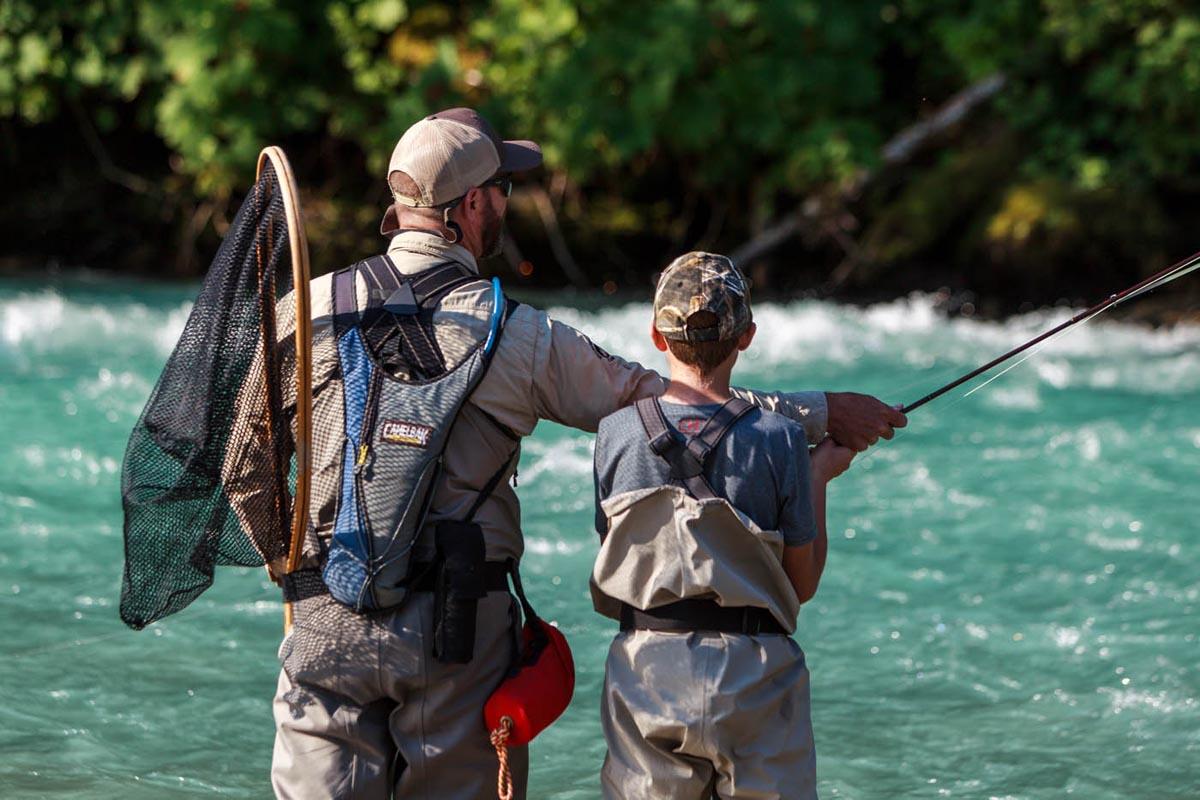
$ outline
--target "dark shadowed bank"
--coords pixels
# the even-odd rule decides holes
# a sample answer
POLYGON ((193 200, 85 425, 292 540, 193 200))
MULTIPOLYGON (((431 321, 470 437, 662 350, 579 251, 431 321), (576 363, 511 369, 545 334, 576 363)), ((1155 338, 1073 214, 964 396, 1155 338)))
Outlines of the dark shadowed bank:
MULTIPOLYGON (((391 146, 407 125, 429 111, 458 104, 478 106, 509 134, 544 143, 548 167, 516 189, 510 217, 513 244, 496 267, 514 288, 569 288, 643 297, 654 272, 682 250, 700 248, 740 254, 761 296, 816 295, 865 302, 918 290, 943 293, 949 312, 995 315, 1058 302, 1090 303, 1200 248, 1193 222, 1200 213, 1200 13, 1186 4, 1143 0, 1019 0, 998 5, 936 0, 848 3, 827 0, 659 0, 478 0, 456 3, 385 0, 258 3, 232 0, 179 5, 126 0, 51 3, 11 0, 0 6, 0 269, 23 270, 49 263, 166 278, 193 278, 204 270, 253 176, 256 152, 268 142, 285 146, 302 187, 316 271, 328 271, 383 247, 375 231, 388 197, 382 175, 391 146)), ((1191 279, 1138 305, 1136 313, 1167 321, 1199 304, 1191 279)))

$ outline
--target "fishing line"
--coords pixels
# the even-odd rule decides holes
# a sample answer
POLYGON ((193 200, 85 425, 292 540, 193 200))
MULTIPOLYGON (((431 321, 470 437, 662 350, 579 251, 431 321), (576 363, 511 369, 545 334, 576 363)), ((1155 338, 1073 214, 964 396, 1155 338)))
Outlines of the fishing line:
MULTIPOLYGON (((934 374, 924 374, 902 385, 888 387, 887 395, 892 396, 900 395, 921 386, 938 385, 953 378, 959 374, 963 366, 956 364, 950 364, 936 367, 936 358, 933 363, 924 369, 934 374)), ((865 387, 868 391, 870 387, 865 387)))
MULTIPOLYGON (((1108 310, 1163 286, 1200 269, 1200 250, 1185 259, 1129 288, 1082 312, 1003 355, 914 402, 900 408, 906 414, 1025 351, 1030 350, 1023 358, 954 400, 946 408, 951 408, 1035 356, 1053 338, 1078 324, 1084 325, 1108 310)), ((869 453, 856 457, 855 462, 860 468, 862 464, 872 459, 880 450, 874 449, 869 453)))
POLYGON ((118 637, 127 635, 127 631, 123 629, 112 633, 81 639, 77 639, 29 649, 22 651, 0 655, 0 661, 17 660, 76 647, 88 646, 118 637))
MULTIPOLYGON (((958 402, 964 400, 1014 369, 1018 367, 1042 351, 1041 350, 1049 344, 1052 339, 1047 339, 1031 349, 1024 357, 1002 370, 982 383, 974 387, 962 395, 958 402)), ((1080 321, 1080 329, 1090 321, 1103 312, 1096 312, 1096 313, 1080 321)))
POLYGON ((1121 298, 1112 304, 1110 308, 1154 290, 1164 285, 1193 272, 1200 268, 1200 259, 1196 262, 1177 272, 1167 275, 1126 297, 1121 298))
MULTIPOLYGON (((916 409, 1022 353, 1045 342, 1075 325, 1089 321, 1101 313, 1122 303, 1165 285, 1200 268, 1200 251, 1119 293, 1114 294, 1097 305, 1080 312, 1070 319, 1032 339, 900 409, 902 413, 907 414, 916 409)), ((986 385, 1026 360, 1028 356, 982 385, 986 385)), ((972 394, 973 390, 959 400, 972 394)))
MULTIPOLYGON (((965 400, 973 394, 1027 361, 1042 350, 1051 341, 1047 339, 1034 347, 1021 359, 972 389, 943 406, 943 410, 949 410, 965 400)), ((1100 311, 1081 321, 1081 327, 1100 313, 1100 311)), ((898 394, 904 389, 898 388, 893 390, 891 394, 898 394)), ((943 373, 954 374, 947 370, 943 370, 943 373)))

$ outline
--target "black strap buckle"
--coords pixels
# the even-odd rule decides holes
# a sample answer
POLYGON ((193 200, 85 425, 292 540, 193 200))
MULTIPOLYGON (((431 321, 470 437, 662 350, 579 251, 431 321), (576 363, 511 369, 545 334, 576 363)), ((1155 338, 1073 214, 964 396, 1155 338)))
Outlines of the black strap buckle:
POLYGON ((657 454, 664 457, 678 444, 675 438, 669 430, 663 430, 650 439, 650 448, 657 454))

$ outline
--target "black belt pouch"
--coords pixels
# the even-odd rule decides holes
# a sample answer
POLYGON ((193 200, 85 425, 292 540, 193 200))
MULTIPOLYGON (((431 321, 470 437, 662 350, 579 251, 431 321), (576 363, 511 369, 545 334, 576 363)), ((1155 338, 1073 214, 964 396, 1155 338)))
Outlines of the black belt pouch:
POLYGON ((477 523, 447 520, 435 524, 435 543, 438 564, 435 594, 433 656, 442 663, 469 663, 473 657, 478 601, 486 595, 484 568, 485 550, 482 530, 477 523))

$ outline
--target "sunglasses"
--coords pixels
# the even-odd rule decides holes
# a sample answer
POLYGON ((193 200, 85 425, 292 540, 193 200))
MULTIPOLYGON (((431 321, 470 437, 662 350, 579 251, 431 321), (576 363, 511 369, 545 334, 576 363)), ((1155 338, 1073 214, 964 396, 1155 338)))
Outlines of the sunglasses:
POLYGON ((479 186, 484 187, 494 185, 500 189, 506 197, 510 197, 513 189, 513 182, 510 176, 500 176, 487 181, 479 186))

